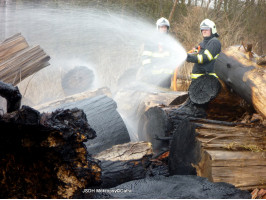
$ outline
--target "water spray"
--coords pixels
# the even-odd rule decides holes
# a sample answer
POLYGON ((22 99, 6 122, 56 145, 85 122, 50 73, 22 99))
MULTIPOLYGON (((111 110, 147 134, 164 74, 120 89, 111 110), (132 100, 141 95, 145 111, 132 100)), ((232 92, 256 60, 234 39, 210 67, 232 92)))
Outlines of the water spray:
MULTIPOLYGON (((153 43, 157 45, 159 39, 154 39, 156 28, 155 24, 151 24, 143 19, 141 20, 135 17, 115 13, 92 8, 80 8, 74 7, 56 8, 47 6, 43 7, 39 5, 38 7, 19 4, 14 7, 10 5, 5 8, 5 14, 11 18, 7 19, 1 19, 0 23, 1 27, 0 32, 1 40, 20 31, 31 44, 39 44, 51 57, 50 66, 40 71, 35 75, 26 79, 19 84, 20 90, 23 92, 27 86, 27 93, 23 96, 34 104, 38 104, 64 97, 66 95, 63 90, 61 81, 64 74, 78 66, 84 66, 91 70, 94 78, 91 89, 95 89, 101 87, 108 87, 114 92, 123 86, 118 84, 118 81, 125 71, 132 68, 137 70, 141 68, 140 56, 144 44, 148 42, 153 43)), ((168 34, 165 44, 170 51, 171 57, 166 64, 170 70, 175 70, 175 68, 182 65, 186 57, 186 53, 184 49, 176 39, 168 34)), ((134 89, 140 89, 144 90, 145 87, 140 86, 141 80, 134 89)), ((149 77, 149 73, 141 75, 149 77)), ((117 102, 119 108, 120 102, 117 102)), ((159 82, 163 80, 155 80, 159 82)), ((150 86, 146 89, 150 90, 150 86)))

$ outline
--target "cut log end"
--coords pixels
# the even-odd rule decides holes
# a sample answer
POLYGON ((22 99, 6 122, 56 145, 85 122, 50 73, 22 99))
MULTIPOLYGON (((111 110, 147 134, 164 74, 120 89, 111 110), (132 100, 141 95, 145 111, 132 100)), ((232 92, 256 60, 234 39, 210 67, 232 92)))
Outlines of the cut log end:
POLYGON ((198 104, 204 104, 209 102, 217 96, 220 91, 221 87, 220 83, 218 80, 218 79, 211 75, 203 75, 198 78, 192 81, 192 82, 189 88, 189 96, 192 102, 198 104))
POLYGON ((85 66, 78 66, 73 69, 72 69, 68 72, 66 74, 62 79, 62 80, 61 84, 65 94, 68 96, 69 95, 71 95, 83 92, 91 88, 93 84, 95 78, 94 74, 92 70, 85 66))

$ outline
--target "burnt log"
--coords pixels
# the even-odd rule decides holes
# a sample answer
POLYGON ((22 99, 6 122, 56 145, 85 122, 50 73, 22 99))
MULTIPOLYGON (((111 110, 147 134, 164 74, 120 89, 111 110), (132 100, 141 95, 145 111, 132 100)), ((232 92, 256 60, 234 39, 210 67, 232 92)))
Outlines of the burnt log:
POLYGON ((176 84, 173 80, 173 85, 177 85, 174 89, 180 91, 183 87, 184 91, 196 89, 196 92, 189 91, 190 95, 190 99, 191 99, 196 103, 202 103, 196 98, 203 96, 203 100, 207 101, 210 100, 205 107, 206 108, 207 118, 225 121, 234 121, 238 120, 247 113, 251 114, 255 112, 251 104, 248 103, 231 89, 220 79, 214 79, 216 85, 217 92, 220 86, 220 91, 217 95, 206 95, 202 95, 205 93, 201 93, 202 88, 210 90, 213 86, 207 88, 203 85, 205 81, 199 85, 194 83, 196 83, 204 77, 199 77, 199 80, 191 82, 189 77, 183 77, 179 75, 174 78, 178 78, 176 80, 176 84), (221 86, 216 82, 218 80, 221 86), (198 87, 198 92, 197 90, 198 87))
POLYGON ((1 81, 0 82, 0 96, 4 97, 6 99, 7 105, 7 109, 6 109, 8 113, 18 110, 20 108, 21 104, 22 95, 20 93, 18 87, 14 87, 13 85, 5 83, 1 81))
POLYGON ((168 160, 169 166, 169 171, 171 175, 197 175, 196 169, 190 164, 199 162, 199 153, 198 149, 200 149, 199 143, 196 140, 196 135, 195 128, 194 124, 190 123, 188 119, 185 119, 180 122, 173 133, 172 139, 170 147, 169 162, 168 160))
POLYGON ((252 104, 257 112, 261 114, 266 118, 266 105, 265 101, 266 97, 266 69, 265 65, 257 65, 248 52, 243 51, 243 48, 238 47, 234 46, 227 49, 222 53, 219 56, 215 63, 215 71, 218 76, 222 80, 236 93, 240 96, 246 101, 250 104, 252 104))
POLYGON ((128 181, 140 179, 145 178, 148 170, 148 167, 151 163, 150 159, 152 156, 152 151, 151 144, 146 142, 131 142, 126 144, 116 145, 111 148, 103 151, 93 157, 101 161, 102 176, 101 177, 102 182, 101 187, 104 188, 109 188, 114 187, 128 181))
POLYGON ((110 189, 105 192, 96 194, 95 198, 127 199, 246 199, 251 198, 251 194, 247 191, 242 191, 234 187, 233 185, 225 183, 213 183, 209 181, 205 178, 194 176, 181 176, 175 175, 168 177, 161 176, 149 177, 144 179, 131 181, 110 189))
POLYGON ((220 91, 221 87, 220 83, 217 78, 211 75, 203 75, 192 81, 190 86, 189 87, 188 91, 190 100, 194 103, 197 104, 206 104, 212 100, 217 96, 220 91))
POLYGON ((38 111, 24 105, 20 110, 0 116, 0 126, 1 130, 0 139, 0 175, 1 183, 0 181, 1 198, 70 198, 81 193, 83 189, 100 184, 100 177, 101 171, 97 160, 93 159, 89 154, 84 143, 86 140, 96 137, 95 131, 88 125, 84 112, 78 109, 66 110, 58 110, 52 113, 46 113, 40 114, 38 111))
POLYGON ((167 90, 163 90, 157 87, 153 87, 146 85, 142 84, 123 88, 117 91, 114 98, 118 105, 118 110, 126 124, 130 134, 131 141, 139 141, 138 127, 141 122, 141 116, 150 108, 156 106, 160 106, 177 105, 181 104, 186 100, 188 96, 187 92, 175 92, 167 90))
POLYGON ((45 112, 49 112, 53 111, 57 109, 65 109, 78 108, 84 110, 88 122, 92 128, 96 131, 97 136, 94 140, 89 140, 86 144, 89 152, 94 155, 102 151, 112 147, 114 145, 126 143, 130 141, 129 135, 125 125, 120 115, 117 111, 117 106, 115 102, 109 97, 104 94, 94 92, 91 97, 88 92, 86 96, 84 93, 66 97, 67 98, 55 101, 36 107, 39 111, 45 112))
POLYGON ((138 128, 139 139, 142 141, 148 141, 152 143, 153 150, 155 154, 159 153, 168 149, 169 151, 169 137, 172 136, 176 129, 176 128, 182 120, 187 119, 191 117, 199 117, 201 118, 206 116, 205 106, 195 104, 188 99, 186 102, 181 105, 175 106, 163 107, 165 106, 156 106, 149 109, 142 115, 138 128))

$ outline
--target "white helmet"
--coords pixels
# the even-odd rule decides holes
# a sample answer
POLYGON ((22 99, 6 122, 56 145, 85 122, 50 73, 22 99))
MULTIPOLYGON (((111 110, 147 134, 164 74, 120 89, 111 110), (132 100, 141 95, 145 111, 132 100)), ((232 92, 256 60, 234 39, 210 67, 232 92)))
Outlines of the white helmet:
POLYGON ((218 38, 218 35, 215 23, 212 21, 208 19, 204 19, 201 23, 200 25, 200 29, 201 31, 205 29, 211 29, 213 35, 217 36, 218 38))
POLYGON ((159 30, 159 27, 162 26, 167 26, 167 30, 169 31, 170 25, 169 21, 165 18, 163 17, 159 19, 158 19, 156 23, 157 30, 159 30))

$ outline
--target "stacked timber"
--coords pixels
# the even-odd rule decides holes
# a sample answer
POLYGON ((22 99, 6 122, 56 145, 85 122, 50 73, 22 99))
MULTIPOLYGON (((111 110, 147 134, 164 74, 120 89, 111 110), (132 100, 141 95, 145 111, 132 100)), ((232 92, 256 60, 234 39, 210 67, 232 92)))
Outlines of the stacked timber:
POLYGON ((200 161, 195 165, 198 176, 207 177, 210 181, 219 182, 225 182, 230 183, 241 189, 249 190, 256 188, 266 188, 266 132, 265 127, 252 127, 240 125, 230 126, 223 124, 215 124, 215 122, 211 123, 203 120, 199 122, 195 121, 197 127, 196 130, 198 134, 197 139, 200 143, 201 147, 201 152, 200 161))
POLYGON ((265 124, 266 76, 265 78, 266 70, 265 65, 258 65, 252 58, 250 52, 242 52, 240 47, 231 47, 221 53, 215 64, 215 68, 216 72, 219 77, 219 82, 213 77, 206 75, 200 77, 191 83, 188 93, 190 98, 182 105, 170 106, 157 106, 149 108, 143 115, 139 127, 139 133, 142 137, 141 140, 151 142, 155 153, 159 153, 163 151, 169 151, 168 165, 170 175, 196 175, 206 177, 211 181, 218 182, 225 182, 230 183, 241 189, 251 190, 257 188, 265 188, 266 176, 265 177, 266 165, 266 128, 265 124))
MULTIPOLYGON (((265 152, 266 142, 266 127, 262 125, 257 127, 247 126, 246 124, 205 119, 203 118, 195 118, 186 114, 188 109, 183 107, 173 106, 175 107, 155 107, 151 108, 145 113, 145 117, 142 118, 143 122, 139 128, 146 137, 145 141, 150 141, 153 146, 153 150, 156 154, 167 150, 170 152, 168 160, 170 174, 187 175, 196 175, 206 177, 211 181, 218 182, 225 182, 230 183, 242 189, 265 188, 265 184, 266 156, 265 152)), ((202 116, 204 113, 197 112, 198 117, 202 116)))
POLYGON ((48 62, 50 58, 39 45, 33 46, 29 46, 24 37, 20 34, 15 34, 17 35, 12 36, 4 41, 0 45, 0 79, 1 81, 15 85, 22 81, 24 79, 38 71, 48 66, 50 62, 48 62))

